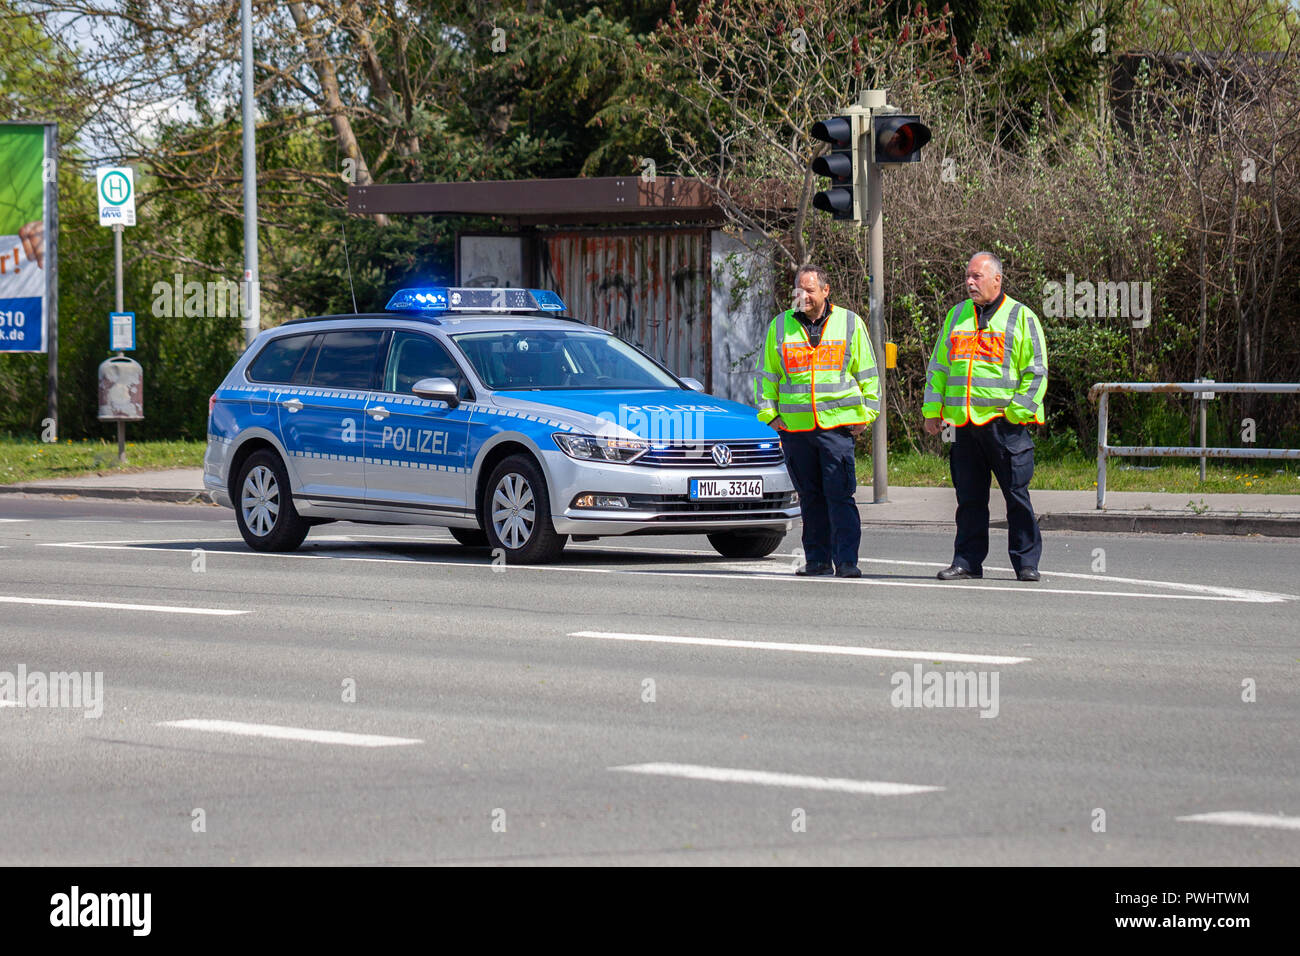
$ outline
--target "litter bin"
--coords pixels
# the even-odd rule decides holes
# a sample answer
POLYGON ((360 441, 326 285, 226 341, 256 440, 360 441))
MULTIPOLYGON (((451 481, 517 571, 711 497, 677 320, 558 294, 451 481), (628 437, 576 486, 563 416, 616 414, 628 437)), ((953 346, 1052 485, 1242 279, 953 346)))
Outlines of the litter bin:
POLYGON ((117 422, 118 456, 120 462, 125 462, 125 422, 143 420, 143 371, 139 363, 129 357, 115 356, 101 363, 98 370, 98 420, 117 422))

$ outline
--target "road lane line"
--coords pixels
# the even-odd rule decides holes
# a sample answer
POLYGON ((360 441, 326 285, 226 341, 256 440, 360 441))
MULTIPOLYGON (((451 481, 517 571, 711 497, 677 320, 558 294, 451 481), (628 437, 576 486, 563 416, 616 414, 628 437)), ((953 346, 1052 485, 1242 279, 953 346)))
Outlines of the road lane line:
MULTIPOLYGON (((1107 574, 1096 574, 1050 570, 1045 572, 1040 570, 1044 578, 1058 577, 1092 581, 1101 581, 1152 586, 1234 598, 1244 598, 1272 603, 1280 599, 1295 599, 1296 596, 1255 590, 1220 586, 1124 577, 1107 574)), ((872 558, 860 558, 860 563, 875 563, 906 566, 934 567, 943 568, 949 566, 944 563, 872 558)), ((1014 569, 985 564, 984 570, 1014 573, 1014 569)))
POLYGON ((159 722, 157 726, 172 727, 209 732, 328 744, 367 747, 397 746, 424 743, 422 739, 312 729, 207 719, 187 719, 176 721, 159 722))
POLYGON ((1300 830, 1300 817, 1267 814, 1247 811, 1221 811, 1177 817, 1178 822, 1194 822, 1233 826, 1246 826, 1296 830, 1300 830))
POLYGON ((742 769, 671 763, 648 763, 607 768, 612 771, 676 777, 714 782, 755 784, 759 785, 832 791, 883 796, 897 796, 942 791, 944 787, 877 781, 871 781, 824 777, 742 769))
POLYGON ((844 645, 810 644, 780 642, 752 641, 614 632, 580 631, 571 633, 567 636, 612 640, 782 651, 882 658, 993 664, 1017 664, 1033 660, 1025 657, 971 654, 952 652, 910 651, 860 647, 844 645))
POLYGON ((0 596, 0 603, 69 607, 108 609, 181 614, 188 614, 212 616, 235 616, 250 613, 245 610, 203 608, 76 600, 17 597, 18 596, 0 596))
MULTIPOLYGON (((731 573, 685 569, 645 569, 580 567, 569 564, 545 565, 509 565, 510 571, 557 572, 567 574, 612 574, 734 580, 746 578, 783 579, 802 586, 887 587, 917 588, 967 592, 1003 592, 1021 595, 1045 594, 1237 603, 1282 603, 1299 599, 1297 595, 1176 582, 1052 572, 1044 574, 1106 580, 1197 592, 1176 594, 1046 587, 1039 584, 986 584, 974 579, 960 582, 902 581, 868 577, 852 580, 832 578, 799 579, 790 574, 787 562, 756 562, 753 571, 731 573)), ((319 553, 268 553, 210 548, 211 553, 273 559, 324 560, 476 568, 492 571, 493 565, 487 560, 430 560, 420 557, 363 557, 338 554, 335 548, 319 553)), ((230 539, 197 539, 173 546, 166 540, 122 540, 115 541, 42 542, 39 546, 107 550, 124 550, 142 553, 173 551, 187 552, 198 546, 213 544, 233 544, 230 539)), ((862 558, 860 562, 941 566, 936 563, 862 558)))

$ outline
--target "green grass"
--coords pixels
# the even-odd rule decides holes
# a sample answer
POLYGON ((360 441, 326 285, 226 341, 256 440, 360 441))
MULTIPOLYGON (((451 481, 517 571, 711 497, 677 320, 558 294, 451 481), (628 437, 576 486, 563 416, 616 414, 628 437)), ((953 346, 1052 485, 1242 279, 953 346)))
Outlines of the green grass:
MULTIPOLYGON (((1206 482, 1199 482, 1199 464, 1195 459, 1163 463, 1154 470, 1134 468, 1135 460, 1111 458, 1108 465, 1107 491, 1138 491, 1186 494, 1205 493, 1249 493, 1300 494, 1300 467, 1296 463, 1255 460, 1207 463, 1206 482)), ((925 487, 952 487, 947 456, 907 452, 890 454, 888 477, 890 485, 925 487)), ((1079 456, 1052 461, 1037 461, 1030 490, 1095 490, 1097 476, 1096 461, 1079 456)), ((859 484, 869 484, 873 478, 871 456, 859 456, 857 466, 859 484)))
POLYGON ((0 437, 0 484, 24 483, 29 481, 94 474, 109 474, 168 468, 201 467, 206 441, 168 441, 126 442, 127 461, 125 465, 118 464, 116 439, 72 440, 51 443, 0 437))

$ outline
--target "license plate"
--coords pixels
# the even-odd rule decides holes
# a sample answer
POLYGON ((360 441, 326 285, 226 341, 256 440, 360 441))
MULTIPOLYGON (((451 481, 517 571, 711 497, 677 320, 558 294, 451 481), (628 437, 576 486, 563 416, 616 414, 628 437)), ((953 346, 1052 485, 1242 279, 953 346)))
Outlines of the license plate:
POLYGON ((758 499, 763 497, 763 478, 711 479, 699 479, 691 478, 689 482, 689 496, 690 500, 713 499, 758 499))

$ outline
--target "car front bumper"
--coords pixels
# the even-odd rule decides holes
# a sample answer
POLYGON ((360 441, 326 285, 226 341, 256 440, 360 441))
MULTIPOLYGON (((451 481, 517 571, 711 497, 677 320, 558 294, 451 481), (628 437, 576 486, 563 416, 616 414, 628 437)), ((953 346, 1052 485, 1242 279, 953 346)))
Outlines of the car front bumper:
POLYGON ((784 465, 690 468, 605 464, 579 461, 557 451, 543 453, 549 480, 552 520, 559 534, 604 536, 637 534, 707 533, 736 530, 789 530, 800 512, 792 481, 784 465), (725 480, 763 478, 763 500, 723 499, 690 502, 688 481, 693 478, 725 480), (621 496, 628 500, 629 508, 575 508, 574 499, 585 494, 621 496))

